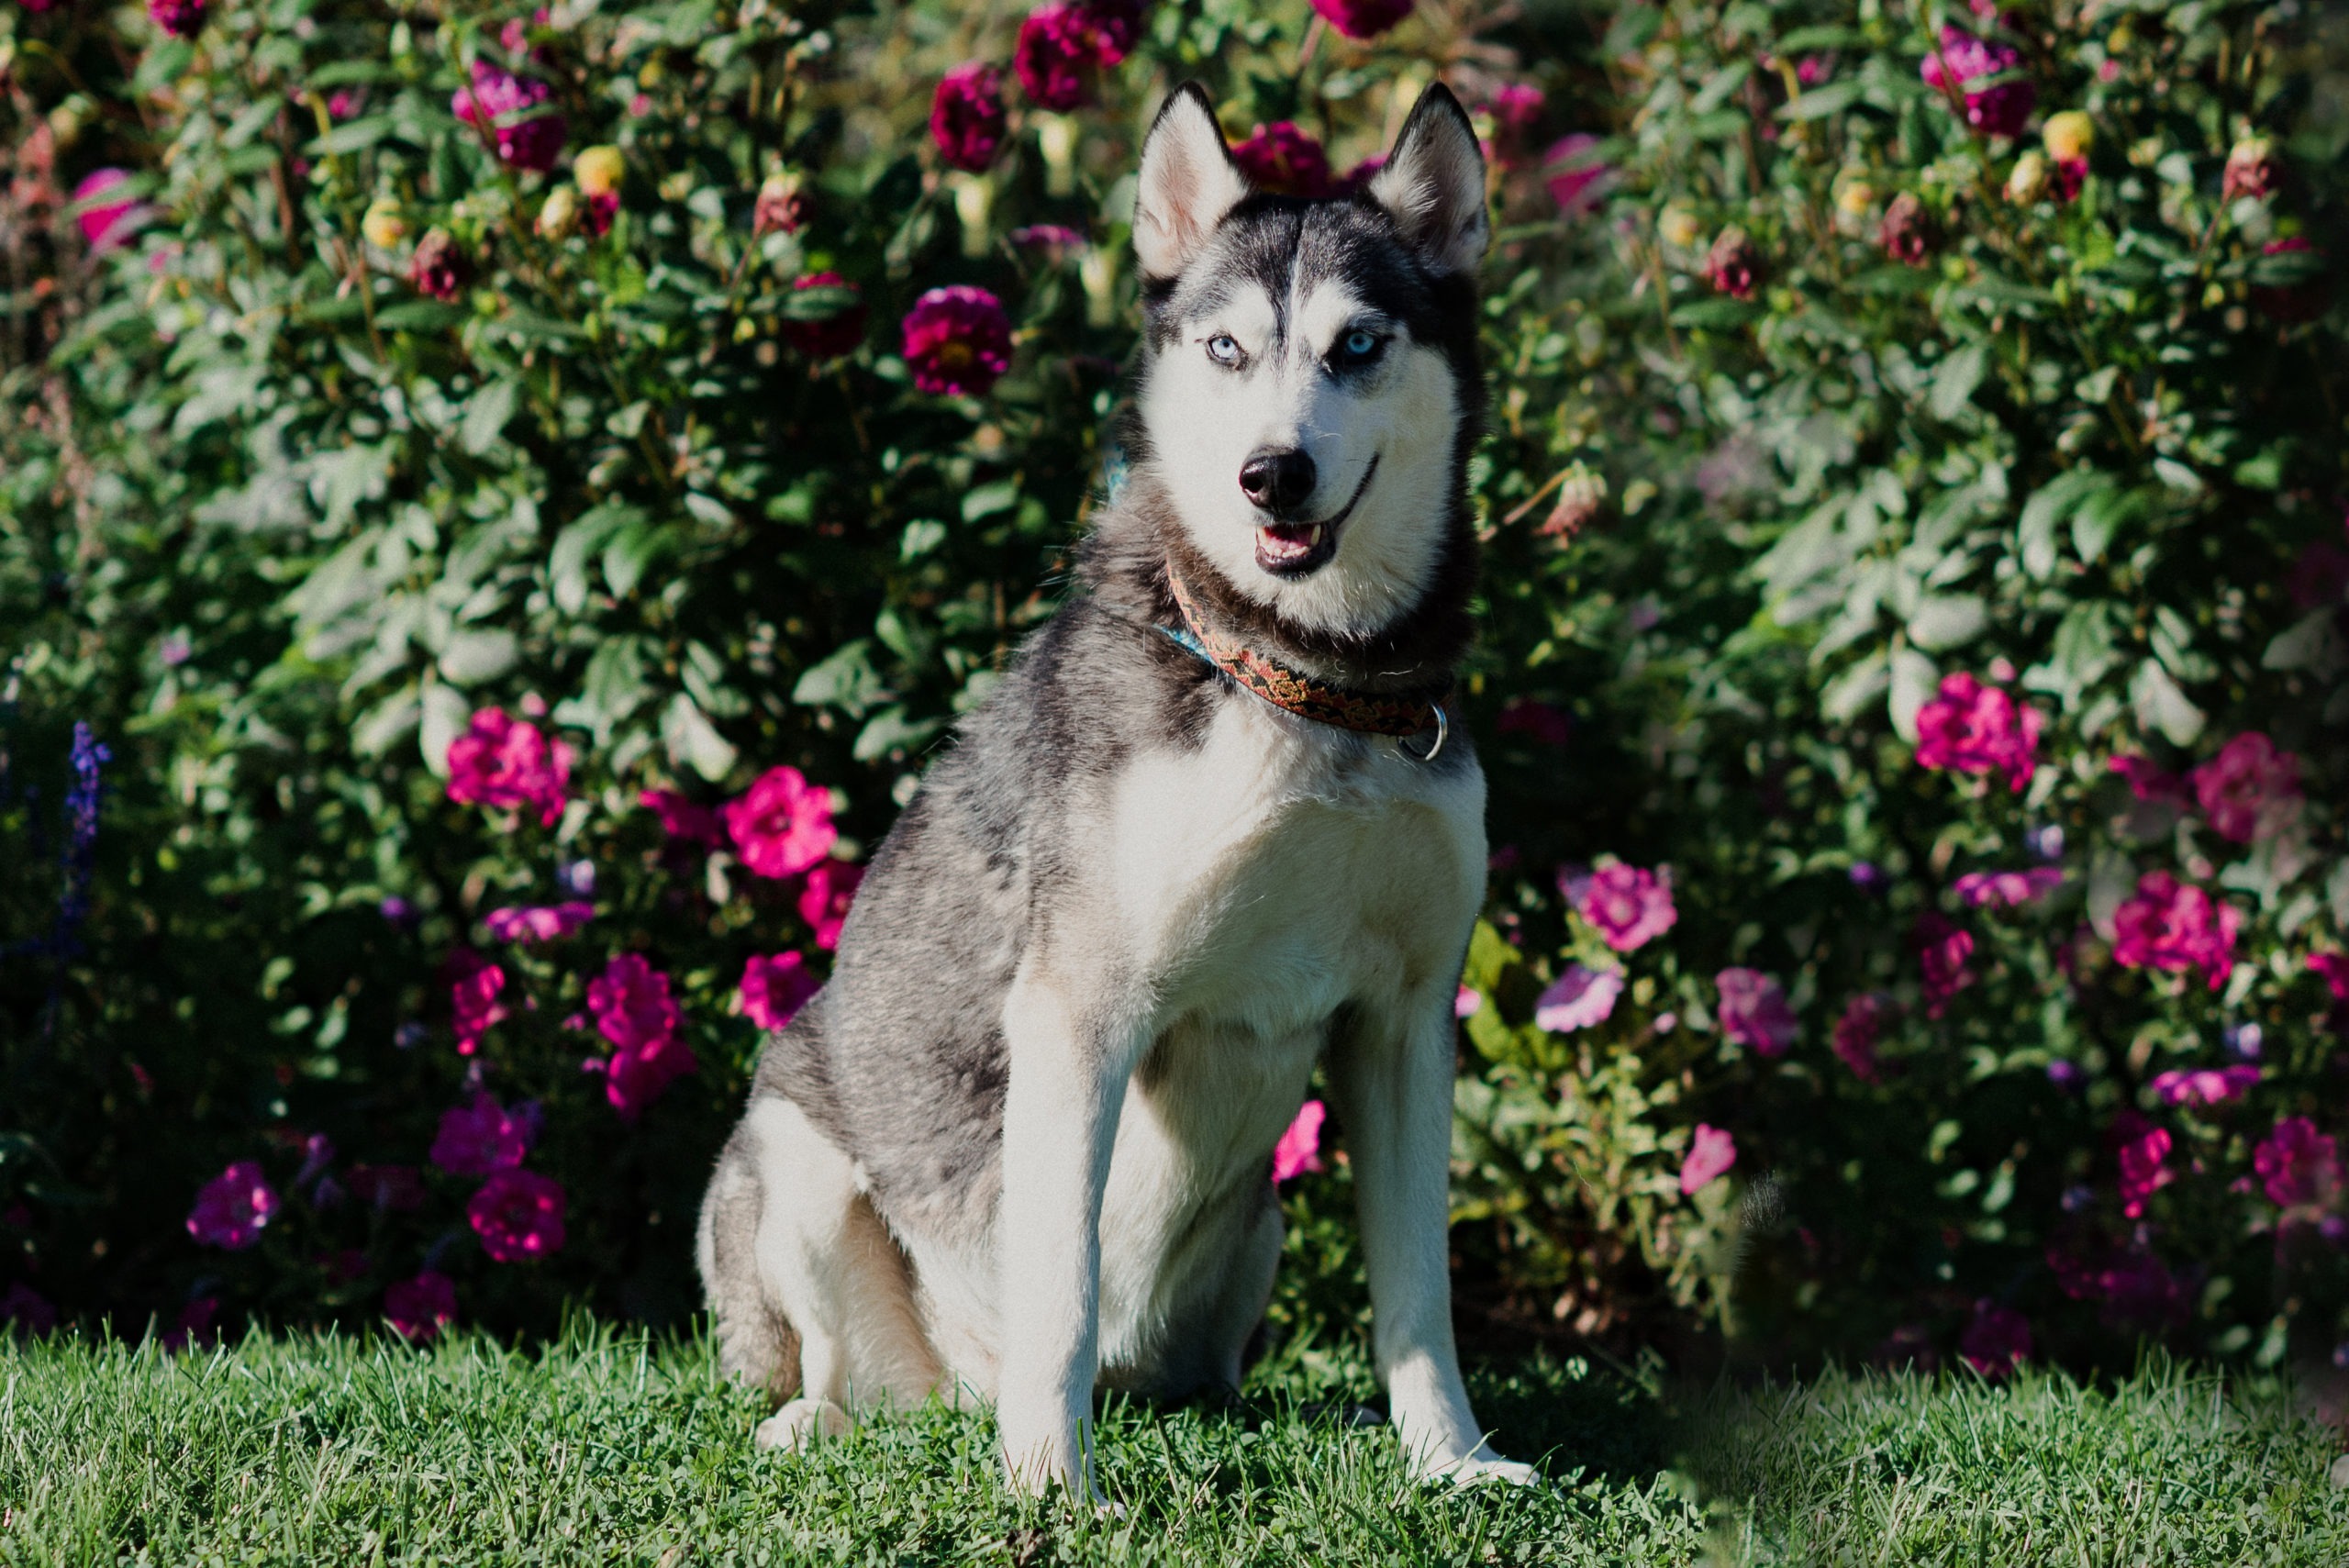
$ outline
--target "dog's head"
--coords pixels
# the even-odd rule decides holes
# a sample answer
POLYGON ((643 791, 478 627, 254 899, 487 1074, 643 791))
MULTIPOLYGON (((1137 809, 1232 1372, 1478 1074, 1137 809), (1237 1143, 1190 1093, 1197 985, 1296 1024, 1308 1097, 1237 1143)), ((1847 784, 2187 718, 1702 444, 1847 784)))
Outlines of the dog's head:
POLYGON ((1441 84, 1421 95, 1386 164, 1362 189, 1321 202, 1256 194, 1230 157, 1206 95, 1195 83, 1174 93, 1157 117, 1144 144, 1133 228, 1148 316, 1145 374, 1138 405, 1152 462, 1193 544, 1238 591, 1300 628, 1367 637, 1412 611, 1426 590, 1455 518, 1482 395, 1476 359, 1474 276, 1488 239, 1484 159, 1465 112, 1441 84))

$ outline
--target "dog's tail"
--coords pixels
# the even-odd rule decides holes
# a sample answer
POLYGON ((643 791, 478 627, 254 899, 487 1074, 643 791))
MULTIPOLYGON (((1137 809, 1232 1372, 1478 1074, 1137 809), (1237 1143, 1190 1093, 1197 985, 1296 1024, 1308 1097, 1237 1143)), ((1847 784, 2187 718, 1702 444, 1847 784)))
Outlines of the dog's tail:
POLYGON ((765 1198, 749 1127, 740 1127, 720 1153, 700 1212, 696 1238, 696 1260, 724 1371, 764 1389, 778 1406, 799 1393, 801 1368, 799 1337, 770 1292, 763 1288, 755 1251, 765 1198))

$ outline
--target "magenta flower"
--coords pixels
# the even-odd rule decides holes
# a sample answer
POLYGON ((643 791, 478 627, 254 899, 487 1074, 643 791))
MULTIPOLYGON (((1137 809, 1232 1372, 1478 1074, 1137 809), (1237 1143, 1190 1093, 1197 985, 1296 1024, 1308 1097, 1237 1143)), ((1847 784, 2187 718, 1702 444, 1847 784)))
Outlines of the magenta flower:
POLYGON ((1319 141, 1291 120, 1255 126, 1250 135, 1230 146, 1230 154, 1256 191, 1318 200, 1331 195, 1334 187, 1327 154, 1319 141))
POLYGON ((1762 281, 1763 257, 1742 228, 1731 226, 1719 234, 1708 251, 1706 269, 1709 281, 1715 291, 1741 300, 1749 299, 1762 281))
POLYGON ((477 1091, 470 1106, 454 1106, 443 1113, 429 1156, 432 1163, 454 1175, 478 1178, 519 1166, 527 1155, 529 1143, 524 1126, 485 1091, 477 1091))
POLYGON ((471 68, 471 82, 451 96, 451 112, 461 121, 488 133, 499 160, 512 168, 543 173, 552 169, 567 136, 567 122, 561 114, 542 108, 552 94, 546 83, 517 76, 485 60, 476 59, 471 68))
POLYGON ((2168 1130, 2153 1125, 2132 1111, 2124 1109, 2116 1118, 2111 1131, 2119 1174, 2118 1185, 2125 1217, 2133 1219, 2141 1218, 2149 1196, 2174 1180, 2176 1173, 2166 1167, 2165 1161, 2174 1142, 2168 1130))
POLYGON ((1549 147, 1542 160, 1546 189, 1564 217, 1579 217, 1593 208, 1613 183, 1613 171, 1599 159, 1600 139, 1584 132, 1564 137, 1549 147))
POLYGON ((2012 793, 2023 792, 2035 768, 2035 748, 2045 719, 2037 708, 2016 703, 2003 689, 1983 684, 1968 673, 1956 673, 1943 678, 1937 697, 1924 704, 1918 712, 1916 760, 1920 766, 1974 774, 2004 772, 2012 793))
POLYGON ((1009 231, 1007 238, 1014 246, 1042 251, 1049 261, 1056 264, 1085 250, 1088 243, 1085 234, 1080 230, 1064 225, 1039 224, 1019 227, 1009 231))
POLYGON ((1273 1157, 1273 1181, 1276 1185, 1307 1172, 1319 1172, 1325 1169, 1318 1152, 1319 1133, 1326 1116, 1326 1107, 1319 1100, 1307 1100, 1275 1145, 1273 1157))
POLYGON ((2331 1203, 2338 1195, 2342 1176, 2334 1138, 2320 1133, 2312 1120, 2305 1117, 2296 1117, 2278 1121, 2254 1151, 2254 1169, 2270 1200, 2285 1209, 2331 1203))
POLYGON ((753 955, 748 960, 738 989, 744 1012, 761 1029, 773 1030, 784 1029, 799 1008, 819 990, 821 984, 796 951, 774 955, 753 955))
POLYGON ((1414 0, 1310 0, 1311 8, 1344 37, 1359 40, 1374 39, 1402 22, 1414 9, 1414 0))
POLYGON ((2307 970, 2324 979, 2334 1001, 2338 1003, 2349 1002, 2349 955, 2337 951, 2321 951, 2311 954, 2305 962, 2307 970))
POLYGON ((1960 1339, 1959 1355, 1976 1373, 1991 1382, 2004 1381, 2017 1366, 2030 1360, 2033 1350, 2032 1337, 2027 1320, 2019 1313, 1984 1299, 1976 1302, 1974 1316, 1960 1339))
POLYGON ((2022 58, 2013 48, 1976 38, 1953 25, 1943 24, 1938 51, 1924 58, 1920 75, 1928 85, 1962 95, 1966 123, 1987 135, 2011 137, 2020 135, 2036 102, 2035 86, 2026 79, 1988 84, 1990 79, 2020 69, 2022 58))
POLYGON ((1098 61, 1096 28, 1082 6, 1052 3, 1033 11, 1022 22, 1015 46, 1013 66, 1028 96, 1043 108, 1059 111, 1074 110, 1085 97, 1085 71, 1098 61))
POLYGON ((511 718, 494 706, 473 714, 467 732, 451 740, 445 758, 449 773, 448 797, 457 803, 476 803, 492 807, 537 807, 541 826, 552 826, 561 817, 566 801, 573 751, 563 742, 550 743, 534 724, 511 718))
POLYGON ((429 231, 416 245, 406 273, 411 285, 423 295, 443 301, 454 300, 471 280, 473 268, 470 259, 448 233, 437 228, 429 231))
POLYGON ((440 1329, 455 1320, 456 1296, 453 1280, 429 1268, 411 1279, 395 1283, 386 1289, 383 1312, 395 1332, 411 1342, 424 1343, 435 1339, 440 1329))
POLYGON ((2166 1105, 2192 1104, 2217 1105, 2234 1100, 2258 1082, 2263 1074, 2261 1067, 2246 1063, 2219 1069, 2169 1070, 2157 1074, 2150 1084, 2155 1095, 2166 1105))
POLYGON ((2122 903, 2115 912, 2114 960, 2124 966, 2174 972, 2200 968, 2212 990, 2221 987, 2232 967, 2234 941, 2244 918, 2236 906, 2214 900, 2201 888, 2178 883, 2168 872, 2155 871, 2141 876, 2135 895, 2122 903))
POLYGON ((203 28, 206 17, 209 0, 148 0, 148 11, 152 21, 165 32, 176 38, 192 39, 203 28))
POLYGON ((1497 87, 1487 102, 1486 108, 1497 129, 1505 132, 1523 132, 1537 121, 1545 105, 1545 95, 1540 88, 1527 83, 1508 83, 1497 87))
POLYGON ((1723 1035, 1731 1041, 1750 1047, 1765 1057, 1774 1058, 1785 1054, 1799 1034, 1799 1024, 1777 980, 1751 968, 1732 967, 1718 973, 1719 1015, 1723 1035))
POLYGON ((1474 1016, 1481 1010, 1484 1000, 1482 994, 1464 983, 1456 989, 1454 1011, 1455 1019, 1464 1019, 1474 1016))
POLYGON ((219 1305, 217 1296, 203 1296, 189 1301, 177 1317, 173 1328, 159 1337, 158 1342, 166 1352, 176 1354, 196 1344, 209 1344, 217 1340, 213 1323, 219 1305))
POLYGON ((397 1164, 383 1165, 362 1163, 351 1166, 345 1178, 351 1194, 361 1203, 384 1212, 411 1211, 423 1206, 425 1194, 420 1173, 416 1167, 397 1164))
POLYGON ((26 1334, 38 1337, 54 1330, 59 1317, 52 1304, 25 1282, 19 1280, 0 1295, 0 1324, 14 1324, 26 1334))
POLYGON ((2184 806, 2189 802, 2188 783, 2178 775, 2161 769, 2146 758, 2131 755, 2117 755, 2110 761, 2110 770, 2126 778, 2135 800, 2184 806))
POLYGON ((675 1031, 680 1015, 672 998, 668 975, 651 968, 642 955, 624 952, 609 960, 601 976, 589 982, 586 999, 599 1032, 614 1046, 626 1050, 636 1050, 675 1031))
POLYGON ((864 873, 864 867, 828 858, 808 870, 797 900, 797 911, 812 930, 816 945, 823 951, 836 951, 844 921, 864 873))
POLYGON ((84 240, 94 254, 102 253, 125 242, 151 215, 150 207, 128 196, 109 200, 106 194, 128 183, 131 176, 124 169, 110 167, 95 171, 76 183, 71 199, 78 209, 75 219, 84 240))
POLYGON ((2034 903, 2063 883, 2063 872, 2051 866, 2015 871, 1976 872, 1960 876, 1954 886, 1961 899, 1973 908, 1987 905, 2017 907, 2034 903))
POLYGON ((794 292, 820 287, 846 288, 859 296, 835 315, 817 319, 783 318, 778 329, 796 350, 812 361, 826 361, 840 358, 854 351, 863 342, 869 312, 855 285, 829 270, 795 278, 794 292))
POLYGON ((631 1122, 662 1095, 674 1080, 696 1072, 698 1064, 689 1046, 675 1035, 661 1036, 635 1048, 617 1051, 608 1061, 597 1064, 605 1073, 607 1099, 625 1121, 631 1122))
POLYGON ((952 69, 941 80, 934 96, 930 120, 931 135, 944 161, 953 167, 974 172, 985 170, 995 159, 1008 132, 1008 116, 1001 94, 1001 73, 992 65, 972 61, 952 69))
POLYGON ((447 966, 451 986, 452 1022, 460 1055, 473 1055, 487 1030, 511 1015, 497 999, 507 981, 503 967, 470 949, 461 949, 452 953, 447 966))
POLYGON ((507 1169, 492 1175, 473 1195, 466 1207, 469 1222, 480 1239, 484 1251, 496 1262, 512 1262, 537 1260, 561 1250, 566 1240, 564 1225, 567 1199, 563 1186, 554 1179, 522 1169, 507 1169))
POLYGON ((484 926, 491 940, 523 943, 556 940, 576 931, 594 917, 594 905, 581 901, 567 901, 552 906, 503 906, 485 915, 484 926))
POLYGON ((1737 1151, 1731 1133, 1700 1122, 1695 1129, 1679 1173, 1679 1189, 1683 1196, 1691 1196, 1721 1176, 1736 1163, 1737 1151))
POLYGON ((1544 990, 1538 998, 1534 1017, 1537 1026, 1551 1032, 1566 1033, 1598 1025, 1609 1016, 1625 984, 1621 972, 1608 969, 1595 970, 1571 962, 1560 978, 1544 990))
POLYGON ((2232 842, 2247 844, 2269 839, 2296 820, 2301 803, 2298 755, 2278 749, 2263 732, 2246 731, 2232 738, 2214 759, 2194 769, 2191 777, 2196 796, 2213 830, 2232 842))
POLYGON ((1935 911, 1929 910, 1920 915, 1911 931, 1910 941, 1918 953, 1928 1018, 1942 1018, 1949 999, 1974 983, 1976 977, 1967 964, 1976 946, 1972 934, 1935 911))
POLYGON ((252 1161, 239 1161, 228 1165, 220 1175, 203 1185, 186 1222, 186 1229, 198 1244, 235 1251, 250 1249, 282 1205, 279 1195, 265 1181, 260 1164, 252 1161))
POLYGON ((1671 895, 1668 867, 1653 872, 1609 860, 1598 865, 1579 890, 1576 909, 1610 948, 1619 952, 1632 951, 1671 929, 1676 921, 1676 910, 1671 895))
POLYGON ((668 835, 714 847, 725 841, 726 834, 718 811, 694 802, 673 789, 645 790, 640 794, 638 804, 656 813, 668 835))
POLYGON ((1566 745, 1572 738, 1573 722, 1569 715, 1549 704, 1536 699, 1520 697, 1513 699, 1503 706, 1496 721, 1497 732, 1504 735, 1521 734, 1541 744, 1560 747, 1566 745))
POLYGON ((828 792, 810 784, 796 768, 780 764, 763 774, 743 795, 723 806, 725 824, 743 866, 755 874, 774 879, 800 874, 826 858, 837 839, 828 792))
POLYGON ((1875 992, 1853 995, 1834 1027, 1831 1043, 1832 1051, 1863 1084, 1875 1084, 1881 1082, 1881 1071, 1876 1050, 1890 1009, 1888 999, 1875 992))
POLYGON ((916 388, 927 394, 983 395, 1009 367, 1012 346, 1011 322, 996 295, 981 287, 957 284, 930 290, 920 296, 902 322, 903 357, 914 373, 916 388))

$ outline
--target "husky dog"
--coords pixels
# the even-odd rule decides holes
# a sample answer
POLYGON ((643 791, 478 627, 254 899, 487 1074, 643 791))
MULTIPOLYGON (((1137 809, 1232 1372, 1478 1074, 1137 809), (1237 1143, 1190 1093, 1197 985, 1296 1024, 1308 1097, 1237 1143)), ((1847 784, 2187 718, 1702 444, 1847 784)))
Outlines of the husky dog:
POLYGON ((1446 1271, 1455 986, 1485 879, 1484 779, 1442 706, 1469 637, 1474 552, 1464 473, 1482 411, 1473 278, 1488 239, 1484 161, 1468 119, 1449 91, 1429 88, 1367 188, 1324 202, 1255 193, 1231 159, 1204 92, 1187 85, 1167 102, 1145 139, 1133 229, 1148 317, 1129 475, 1082 551, 1079 593, 1029 641, 878 849, 841 935, 832 979, 765 1047, 746 1114, 720 1157, 702 1210, 696 1251, 725 1365, 787 1401, 756 1433, 763 1447, 846 1430, 848 1410, 966 1395, 992 1402, 1013 1481, 1091 1497, 1090 1407, 1097 1385, 1164 1397, 1238 1383, 1283 1247, 1268 1160, 1321 1060, 1352 1157, 1382 1373, 1402 1443, 1421 1474, 1533 1478, 1485 1444, 1457 1368, 1446 1271))

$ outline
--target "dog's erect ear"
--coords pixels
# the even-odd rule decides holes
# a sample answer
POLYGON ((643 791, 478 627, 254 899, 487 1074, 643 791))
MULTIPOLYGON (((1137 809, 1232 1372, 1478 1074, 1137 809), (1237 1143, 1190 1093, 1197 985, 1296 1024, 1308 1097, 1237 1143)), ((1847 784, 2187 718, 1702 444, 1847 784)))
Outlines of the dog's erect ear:
POLYGON ((1424 91, 1406 122, 1391 156, 1369 183, 1369 194, 1397 219, 1407 239, 1436 272, 1448 273, 1473 272, 1482 260, 1489 237, 1484 157, 1469 117, 1453 94, 1440 83, 1424 91))
POLYGON ((1132 231, 1137 254, 1145 278, 1164 282, 1179 275, 1230 209, 1249 194, 1249 184, 1230 157, 1206 92, 1195 82, 1179 87, 1160 110, 1144 141, 1132 231))

